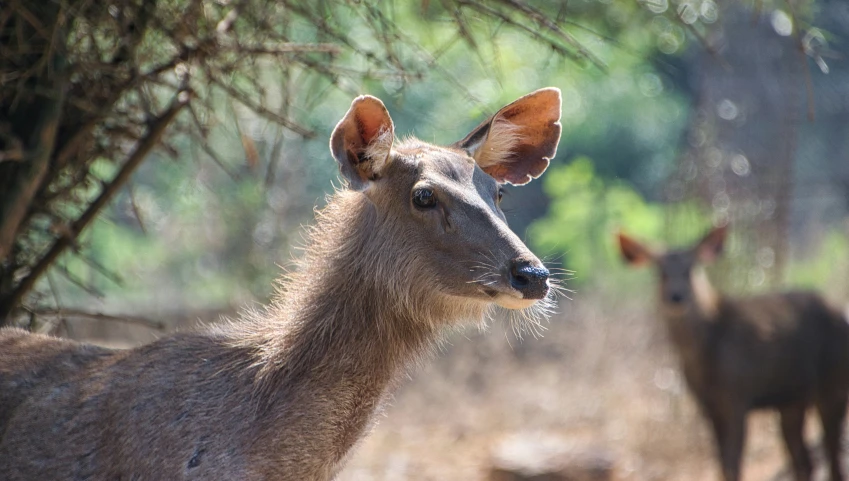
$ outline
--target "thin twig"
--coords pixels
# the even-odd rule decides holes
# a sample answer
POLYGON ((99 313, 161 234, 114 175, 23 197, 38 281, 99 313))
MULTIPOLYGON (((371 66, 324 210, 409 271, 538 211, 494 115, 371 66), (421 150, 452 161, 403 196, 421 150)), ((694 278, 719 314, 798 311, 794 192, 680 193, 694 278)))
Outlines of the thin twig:
POLYGON ((56 289, 55 282, 52 275, 48 272, 46 276, 49 288, 51 292, 54 302, 56 309, 60 311, 62 310, 62 304, 60 301, 58 294, 58 290, 56 289))
POLYGON ((522 12, 539 25, 547 29, 556 35, 576 50, 579 55, 603 71, 607 72, 607 66, 603 61, 588 50, 571 35, 564 31, 556 24, 550 20, 543 14, 528 4, 518 0, 497 0, 500 2, 516 9, 522 12))
POLYGON ((342 52, 338 45, 327 43, 306 44, 296 43, 282 43, 269 46, 249 46, 239 45, 233 50, 242 55, 267 55, 276 56, 284 54, 301 53, 321 53, 338 54, 342 52))
POLYGON ((677 18, 700 43, 712 58, 713 57, 726 72, 733 72, 733 68, 731 66, 725 59, 692 24, 685 21, 683 15, 687 8, 691 8, 689 4, 684 4, 676 13, 677 18))
POLYGON ((794 39, 796 41, 799 61, 802 69, 805 83, 807 106, 807 117, 810 122, 814 122, 816 117, 815 112, 815 103, 812 78, 805 48, 799 27, 799 20, 796 14, 796 10, 790 1, 788 5, 791 11, 794 39))
POLYGON ((65 266, 57 263, 53 265, 53 270, 59 273, 67 280, 91 296, 101 300, 105 297, 103 292, 93 287, 85 282, 74 274, 65 266))
POLYGON ((141 211, 138 206, 136 201, 135 194, 132 184, 128 184, 127 188, 131 207, 135 218, 143 234, 147 236, 147 230, 142 216, 141 211))
POLYGON ((200 145, 201 148, 214 163, 226 174, 235 182, 240 180, 240 175, 237 173, 232 171, 226 164, 219 156, 218 153, 213 150, 207 142, 201 142, 200 145))
POLYGON ((283 117, 249 98, 247 94, 241 92, 234 87, 217 77, 211 77, 210 80, 229 95, 236 100, 255 112, 281 125, 306 138, 311 138, 316 135, 315 131, 304 127, 289 119, 283 117))
POLYGON ((83 254, 80 248, 74 245, 72 252, 81 260, 103 276, 119 286, 123 286, 124 284, 123 278, 117 273, 112 271, 95 259, 90 256, 83 254))
POLYGON ((468 0, 458 0, 458 3, 479 11, 481 13, 498 18, 506 24, 523 32, 529 35, 536 40, 545 43, 556 52, 561 55, 568 57, 576 61, 580 59, 574 52, 557 43, 554 42, 544 36, 535 29, 516 21, 508 15, 500 11, 479 2, 468 0))
POLYGON ((39 316, 50 317, 56 317, 62 319, 121 322, 141 325, 156 330, 163 330, 167 327, 164 322, 158 321, 143 317, 130 315, 116 315, 92 312, 66 308, 57 310, 43 309, 26 309, 30 312, 39 316))

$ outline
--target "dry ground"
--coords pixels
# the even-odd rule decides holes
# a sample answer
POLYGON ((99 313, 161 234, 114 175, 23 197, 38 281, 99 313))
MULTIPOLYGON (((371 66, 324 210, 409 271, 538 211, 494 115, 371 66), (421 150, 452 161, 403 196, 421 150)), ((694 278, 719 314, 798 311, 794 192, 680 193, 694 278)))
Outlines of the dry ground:
MULTIPOLYGON (((497 322, 485 333, 472 328, 452 337, 449 346, 401 387, 369 437, 356 450, 338 481, 423 481, 484 480, 490 453, 506 439, 519 434, 531 442, 555 436, 578 449, 610 453, 614 461, 616 481, 717 481, 711 436, 678 374, 677 364, 660 323, 655 320, 649 303, 605 298, 589 299, 583 294, 574 301, 564 301, 542 338, 515 339, 504 322, 497 322)), ((783 481, 784 453, 775 416, 769 412, 750 416, 750 429, 744 463, 744 481, 783 481)), ((93 328, 78 324, 71 336, 124 348, 151 340, 158 335, 144 328, 111 323, 93 328)), ((198 318, 214 322, 219 312, 194 312, 178 324, 185 326, 198 318)), ((808 440, 819 439, 818 424, 809 418, 808 440)))
MULTIPOLYGON (((517 341, 506 333, 510 329, 498 323, 485 333, 471 330, 455 337, 442 354, 396 393, 395 399, 369 438, 357 450, 339 481, 456 480, 483 480, 490 453, 506 438, 519 433, 531 441, 554 435, 581 450, 610 452, 615 463, 615 480, 718 480, 710 434, 678 374, 676 361, 667 345, 664 332, 643 303, 609 308, 598 302, 565 301, 560 315, 551 321, 543 338, 517 341)), ((749 417, 750 433, 744 461, 744 481, 783 480, 784 452, 775 415, 765 412, 749 417)), ((817 422, 809 418, 808 438, 813 441, 819 438, 817 422)))

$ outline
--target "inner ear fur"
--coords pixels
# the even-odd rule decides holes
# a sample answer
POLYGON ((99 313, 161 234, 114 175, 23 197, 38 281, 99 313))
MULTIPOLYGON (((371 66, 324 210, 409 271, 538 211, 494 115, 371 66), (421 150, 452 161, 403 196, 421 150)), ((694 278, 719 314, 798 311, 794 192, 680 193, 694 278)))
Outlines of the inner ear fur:
POLYGON ((617 237, 620 252, 623 258, 629 265, 636 266, 642 266, 653 262, 656 256, 652 251, 624 233, 620 232, 617 237))
POLYGON ((391 149, 394 141, 394 125, 384 104, 378 99, 372 96, 364 95, 354 99, 348 111, 335 128, 330 139, 330 148, 333 156, 338 163, 343 176, 354 189, 362 190, 372 181, 380 177, 390 158, 391 149))
POLYGON ((453 145, 469 152, 483 170, 500 183, 508 182, 515 185, 522 185, 539 176, 545 171, 556 152, 562 128, 560 123, 561 107, 561 95, 559 89, 550 87, 538 90, 522 97, 499 110, 496 114, 481 124, 463 139, 453 145))

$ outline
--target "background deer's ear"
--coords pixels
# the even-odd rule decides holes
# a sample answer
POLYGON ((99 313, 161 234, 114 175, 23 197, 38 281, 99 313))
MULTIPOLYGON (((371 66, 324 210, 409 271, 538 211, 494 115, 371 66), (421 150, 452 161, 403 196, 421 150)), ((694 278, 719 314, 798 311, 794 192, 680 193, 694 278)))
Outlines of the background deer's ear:
POLYGON ((621 255, 628 264, 634 266, 642 266, 654 262, 656 255, 649 249, 620 231, 617 236, 621 255))
POLYGON ((698 243, 695 249, 696 255, 699 261, 706 264, 714 261, 723 253, 725 240, 727 236, 727 226, 721 226, 713 229, 698 243))
POLYGON ((342 174, 353 189, 362 190, 372 181, 377 180, 385 169, 389 161, 391 149, 394 139, 394 125, 383 103, 375 97, 364 95, 354 99, 350 108, 334 129, 330 139, 330 148, 333 156, 338 163, 342 174))
POLYGON ((543 173, 555 155, 561 132, 560 116, 561 112, 561 97, 560 90, 556 88, 544 88, 531 93, 502 108, 492 117, 477 127, 467 136, 452 146, 468 151, 482 169, 500 183, 508 182, 515 185, 525 184, 543 173))

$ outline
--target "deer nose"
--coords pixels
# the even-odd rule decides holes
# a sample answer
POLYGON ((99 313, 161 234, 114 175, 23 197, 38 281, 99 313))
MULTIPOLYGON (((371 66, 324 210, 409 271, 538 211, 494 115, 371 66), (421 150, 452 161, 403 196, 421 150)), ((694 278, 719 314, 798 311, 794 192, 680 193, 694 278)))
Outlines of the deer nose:
POLYGON ((682 303, 684 299, 682 294, 675 292, 677 293, 672 293, 669 298, 672 303, 677 304, 682 303))
POLYGON ((542 266, 536 266, 527 261, 521 260, 513 260, 509 274, 509 280, 512 287, 521 293, 524 299, 542 299, 548 294, 548 286, 549 270, 542 266))

